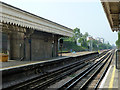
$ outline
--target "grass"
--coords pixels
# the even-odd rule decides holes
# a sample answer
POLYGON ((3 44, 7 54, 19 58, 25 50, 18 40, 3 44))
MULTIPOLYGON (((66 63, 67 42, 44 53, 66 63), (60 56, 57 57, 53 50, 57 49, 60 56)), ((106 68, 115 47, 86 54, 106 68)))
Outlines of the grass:
POLYGON ((75 74, 71 74, 70 77, 75 77, 76 75, 75 74))

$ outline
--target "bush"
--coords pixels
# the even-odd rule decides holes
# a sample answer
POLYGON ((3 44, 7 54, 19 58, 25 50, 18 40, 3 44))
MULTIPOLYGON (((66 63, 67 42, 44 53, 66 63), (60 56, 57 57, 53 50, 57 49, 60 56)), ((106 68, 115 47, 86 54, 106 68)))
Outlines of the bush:
POLYGON ((71 41, 64 41, 63 46, 63 50, 66 51, 70 51, 72 48, 72 51, 77 51, 75 52, 84 51, 86 48, 81 47, 76 45, 76 43, 71 41))

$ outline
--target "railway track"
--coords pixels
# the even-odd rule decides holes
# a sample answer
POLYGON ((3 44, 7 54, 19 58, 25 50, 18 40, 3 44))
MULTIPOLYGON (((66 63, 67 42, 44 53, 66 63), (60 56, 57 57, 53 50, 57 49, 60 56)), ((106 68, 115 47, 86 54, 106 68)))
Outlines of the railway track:
POLYGON ((34 84, 32 88, 33 90, 38 89, 44 89, 52 83, 53 85, 53 82, 59 81, 59 80, 63 79, 63 77, 67 76, 75 72, 80 69, 82 69, 87 65, 91 64, 91 62, 93 62, 102 55, 104 54, 101 54, 101 55, 92 59, 86 61, 85 63, 85 60, 83 64, 75 65, 75 67, 68 70, 62 73, 57 73, 57 75, 54 75, 53 78, 47 79, 47 81, 45 81, 45 82, 41 84, 41 83, 36 85, 35 87, 34 84))
POLYGON ((100 84, 106 73, 112 61, 113 55, 115 54, 111 53, 109 57, 107 57, 105 61, 100 67, 101 68, 97 68, 99 69, 95 71, 91 76, 91 77, 79 88, 83 90, 88 89, 94 89, 94 90, 98 89, 100 84))
POLYGON ((100 83, 100 82, 105 74, 112 60, 113 54, 110 52, 100 58, 99 60, 94 63, 89 67, 84 70, 74 77, 67 82, 62 85, 62 86, 57 89, 58 90, 71 90, 73 89, 78 90, 82 89, 83 90, 90 88, 88 89, 97 89, 100 83), (96 80, 93 82, 92 82, 94 78, 98 79, 96 80), (95 84, 91 87, 89 87, 92 83, 93 85, 93 83, 95 84), (91 81, 91 84, 90 83, 91 81))
POLYGON ((97 90, 98 89, 100 84, 106 73, 112 61, 112 59, 114 55, 114 53, 111 53, 111 55, 107 61, 106 61, 104 65, 103 63, 103 67, 102 67, 97 71, 99 72, 96 72, 93 76, 92 75, 86 83, 84 83, 84 85, 80 88, 84 90, 86 89, 89 89, 94 88, 94 90, 97 90))
POLYGON ((83 68, 88 65, 89 65, 94 62, 96 62, 96 60, 105 54, 107 53, 105 52, 99 55, 100 56, 95 56, 84 59, 81 60, 71 64, 65 65, 65 66, 54 69, 47 71, 45 72, 47 73, 41 76, 38 76, 38 77, 31 80, 29 80, 25 82, 20 84, 6 89, 6 90, 10 89, 8 90, 14 90, 12 89, 16 90, 20 90, 19 89, 23 90, 27 90, 44 89, 54 83, 64 78, 72 73, 76 72, 78 70, 83 68))

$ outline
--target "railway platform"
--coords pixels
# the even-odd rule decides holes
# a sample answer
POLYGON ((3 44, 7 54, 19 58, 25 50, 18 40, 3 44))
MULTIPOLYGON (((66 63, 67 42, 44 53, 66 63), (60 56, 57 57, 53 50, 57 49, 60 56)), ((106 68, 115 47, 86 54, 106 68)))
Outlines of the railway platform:
POLYGON ((116 56, 115 53, 111 64, 106 74, 103 79, 99 88, 102 89, 109 89, 112 90, 110 89, 120 90, 120 69, 117 69, 116 66, 116 56))
POLYGON ((80 64, 84 62, 84 58, 85 59, 93 58, 94 57, 98 55, 98 52, 88 52, 90 53, 85 53, 74 57, 70 56, 65 56, 52 59, 48 60, 40 61, 16 61, 2 62, 2 65, 4 65, 1 69, 0 67, 0 72, 2 72, 3 79, 2 84, 3 84, 2 87, 3 89, 13 87, 16 85, 18 85, 27 81, 30 80, 34 79, 38 77, 46 74, 50 72, 50 73, 55 72, 59 70, 61 70, 67 67, 68 67, 68 65, 72 67, 74 66, 75 68, 76 64, 80 64), (53 70, 52 72, 49 70, 53 70), (83 61, 81 61, 82 59, 83 61), (55 69, 56 68, 58 69, 55 69))
POLYGON ((68 58, 73 57, 81 56, 93 53, 95 53, 95 51, 91 52, 85 51, 86 52, 82 52, 70 53, 63 53, 62 58, 61 56, 47 59, 43 59, 42 61, 24 61, 12 60, 8 60, 8 62, 0 62, 1 66, 1 69, 8 68, 13 68, 14 67, 15 68, 16 67, 28 65, 32 64, 41 63, 53 61, 64 59, 68 58))
MULTIPOLYGON (((66 57, 64 56, 69 57, 74 57, 78 56, 82 55, 80 56, 87 54, 94 53, 96 51, 89 52, 91 51, 84 51, 82 52, 69 53, 63 53, 62 56, 66 57)), ((100 53, 103 52, 101 49, 100 53)))

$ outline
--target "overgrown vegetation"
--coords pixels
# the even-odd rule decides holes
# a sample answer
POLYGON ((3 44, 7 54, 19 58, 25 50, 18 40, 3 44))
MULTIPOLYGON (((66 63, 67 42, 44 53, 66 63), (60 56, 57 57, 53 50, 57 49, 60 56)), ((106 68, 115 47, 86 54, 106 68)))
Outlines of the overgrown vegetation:
POLYGON ((116 42, 117 47, 120 48, 120 32, 118 32, 118 40, 116 42))
POLYGON ((72 31, 74 32, 74 36, 72 37, 61 38, 64 40, 63 49, 63 51, 89 51, 92 47, 92 50, 98 50, 107 49, 111 49, 112 47, 109 43, 107 44, 98 42, 100 41, 94 40, 88 40, 87 42, 87 38, 89 35, 87 32, 84 34, 81 33, 79 28, 76 28, 72 31), (80 46, 77 45, 77 41, 80 45, 80 46), (92 43, 92 46, 89 45, 92 43))

